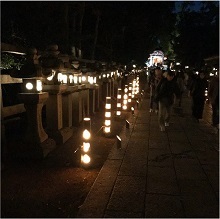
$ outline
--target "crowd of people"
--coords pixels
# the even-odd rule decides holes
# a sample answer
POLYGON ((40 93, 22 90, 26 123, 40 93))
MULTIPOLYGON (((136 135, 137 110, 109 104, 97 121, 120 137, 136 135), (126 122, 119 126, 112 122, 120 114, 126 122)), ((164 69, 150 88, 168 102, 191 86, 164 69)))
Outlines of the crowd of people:
POLYGON ((206 99, 206 90, 208 93, 208 98, 210 102, 212 109, 212 126, 219 128, 219 76, 214 76, 208 83, 205 73, 201 71, 197 74, 193 74, 189 77, 182 69, 177 72, 169 70, 163 70, 159 66, 151 70, 149 75, 148 84, 150 95, 150 106, 149 113, 155 112, 158 116, 159 127, 162 132, 165 131, 165 127, 169 125, 172 107, 175 101, 178 107, 182 107, 182 98, 184 93, 188 91, 188 96, 192 101, 192 116, 196 122, 203 118, 203 112, 206 99))

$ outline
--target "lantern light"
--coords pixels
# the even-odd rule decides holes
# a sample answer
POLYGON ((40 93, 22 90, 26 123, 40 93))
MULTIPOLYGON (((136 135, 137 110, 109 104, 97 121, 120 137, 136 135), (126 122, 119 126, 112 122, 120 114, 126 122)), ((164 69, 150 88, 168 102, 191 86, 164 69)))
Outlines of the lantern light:
POLYGON ((122 92, 121 88, 118 88, 117 95, 117 107, 116 116, 121 116, 121 105, 122 107, 121 102, 121 97, 122 99, 121 90, 122 92))
POLYGON ((82 76, 82 82, 86 82, 86 76, 82 76))
POLYGON ((127 91, 128 93, 128 85, 125 85, 123 99, 123 104, 122 108, 123 110, 127 110, 128 96, 127 91))
POLYGON ((23 78, 23 89, 25 93, 38 93, 42 92, 42 81, 40 79, 34 78, 23 78))
POLYGON ((42 81, 40 80, 35 81, 37 82, 36 88, 38 92, 39 90, 39 92, 42 91, 42 81))
POLYGON ((87 165, 91 162, 91 158, 89 153, 90 151, 90 144, 89 140, 91 139, 91 122, 90 118, 84 118, 83 121, 83 127, 84 129, 82 134, 83 142, 81 148, 81 164, 83 165, 87 165))
POLYGON ((29 81, 26 85, 26 87, 28 90, 32 90, 33 88, 33 84, 30 82, 29 81))
POLYGON ((87 164, 89 164, 91 160, 90 156, 87 154, 83 154, 85 155, 81 155, 81 159, 82 163, 87 164))
POLYGON ((105 112, 105 116, 104 129, 104 133, 106 134, 110 134, 111 130, 111 97, 106 97, 105 112))
POLYGON ((91 135, 89 131, 86 129, 83 131, 83 138, 86 140, 90 139, 91 135))

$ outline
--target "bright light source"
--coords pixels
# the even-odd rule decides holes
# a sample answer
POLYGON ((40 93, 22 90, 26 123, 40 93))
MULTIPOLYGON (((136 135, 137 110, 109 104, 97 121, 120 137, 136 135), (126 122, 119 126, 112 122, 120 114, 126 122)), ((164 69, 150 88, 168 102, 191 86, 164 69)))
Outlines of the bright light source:
POLYGON ((95 77, 93 77, 93 81, 96 85, 97 82, 97 78, 95 77))
POLYGON ((86 80, 86 76, 82 76, 82 82, 85 82, 86 80))
POLYGON ((127 110, 127 105, 123 105, 122 109, 123 107, 123 110, 127 110))
POLYGON ((106 109, 111 109, 111 104, 106 103, 105 108, 106 109))
POLYGON ((58 73, 57 78, 60 83, 62 80, 62 73, 58 73))
POLYGON ((85 154, 81 156, 81 161, 86 164, 90 163, 91 159, 89 155, 85 154))
POLYGON ((64 84, 68 84, 67 83, 68 78, 67 75, 62 74, 62 81, 64 84))
POLYGON ((48 81, 52 81, 53 78, 55 74, 55 72, 56 71, 52 70, 52 75, 48 77, 47 78, 48 81))
POLYGON ((86 140, 90 139, 91 135, 89 131, 86 129, 83 131, 83 138, 86 140))
POLYGON ((33 84, 29 82, 26 84, 26 88, 29 90, 32 90, 33 88, 33 84))
POLYGON ((111 116, 111 112, 105 112, 105 116, 106 118, 110 118, 111 116))
POLYGON ((124 105, 127 104, 128 101, 127 100, 123 100, 123 103, 124 105))
POLYGON ((121 107, 121 103, 117 103, 117 107, 121 107))
POLYGON ((74 75, 73 80, 75 85, 76 83, 77 85, 78 77, 74 75))
POLYGON ((110 126, 111 124, 111 120, 105 120, 105 126, 110 126))
POLYGON ((41 80, 37 80, 36 83, 37 83, 36 86, 37 91, 42 91, 42 81, 41 80))
POLYGON ((88 142, 83 142, 83 144, 82 149, 85 153, 89 151, 90 147, 90 143, 88 142))
POLYGON ((124 99, 128 99, 128 95, 126 94, 124 94, 124 99))
POLYGON ((116 111, 116 115, 119 116, 121 115, 121 111, 116 111))
POLYGON ((119 99, 121 99, 121 95, 118 94, 117 97, 119 99))
POLYGON ((104 126, 104 132, 106 133, 110 133, 110 127, 106 126, 105 128, 104 126))

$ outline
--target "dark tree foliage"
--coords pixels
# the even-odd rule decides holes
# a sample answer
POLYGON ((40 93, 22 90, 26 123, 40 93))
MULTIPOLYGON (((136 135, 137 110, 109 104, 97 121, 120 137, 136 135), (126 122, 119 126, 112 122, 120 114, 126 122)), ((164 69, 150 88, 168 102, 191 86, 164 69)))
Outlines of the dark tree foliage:
POLYGON ((174 51, 176 55, 176 60, 181 61, 183 65, 189 65, 194 67, 199 68, 203 65, 204 59, 219 54, 219 4, 215 2, 203 2, 203 8, 199 11, 192 11, 187 8, 187 3, 184 4, 182 10, 178 15, 177 29, 176 34, 174 40, 174 51))
POLYGON ((172 12, 174 8, 174 2, 141 1, 127 2, 111 2, 107 1, 97 2, 54 1, 54 2, 47 1, 17 2, 1 1, 2 41, 6 43, 10 43, 29 47, 33 46, 39 49, 44 49, 48 44, 55 43, 59 45, 61 52, 67 53, 71 53, 74 46, 82 49, 84 58, 91 58, 93 55, 95 59, 104 60, 112 60, 124 62, 135 60, 143 63, 156 48, 160 48, 167 54, 171 53, 170 49, 171 35, 175 21, 175 16, 172 12))

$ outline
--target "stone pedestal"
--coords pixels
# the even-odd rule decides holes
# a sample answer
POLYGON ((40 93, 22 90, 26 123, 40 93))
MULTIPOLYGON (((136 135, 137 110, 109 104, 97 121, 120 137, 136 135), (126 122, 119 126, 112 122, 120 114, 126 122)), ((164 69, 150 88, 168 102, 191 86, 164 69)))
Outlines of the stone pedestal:
POLYGON ((48 97, 49 96, 47 92, 44 92, 40 93, 19 93, 19 97, 24 104, 26 110, 28 122, 28 125, 24 138, 25 147, 24 152, 26 156, 38 158, 45 157, 48 153, 54 149, 56 145, 54 141, 54 140, 48 138, 48 136, 43 128, 42 123, 42 110, 43 104, 47 101, 48 97))
POLYGON ((89 89, 90 85, 88 84, 82 86, 82 92, 81 90, 82 94, 82 98, 83 110, 83 119, 84 117, 88 117, 90 116, 89 101, 89 96, 90 98, 89 93, 89 89))
POLYGON ((72 93, 77 91, 78 90, 78 86, 68 86, 67 90, 63 94, 63 105, 62 103, 63 109, 63 127, 72 127, 73 125, 73 108, 72 93))
POLYGON ((72 104, 72 122, 73 126, 79 126, 80 122, 81 123, 83 119, 83 107, 82 94, 81 85, 79 85, 77 91, 76 91, 71 94, 72 104))
POLYGON ((57 144, 62 144, 66 142, 71 136, 72 135, 72 131, 70 127, 64 127, 63 122, 63 93, 67 91, 68 85, 44 85, 43 89, 49 93, 49 98, 47 102, 46 103, 46 107, 47 131, 48 135, 55 140, 57 144))
POLYGON ((95 85, 90 85, 89 92, 89 111, 90 115, 94 114, 96 110, 97 111, 99 108, 99 87, 96 83, 95 85))

